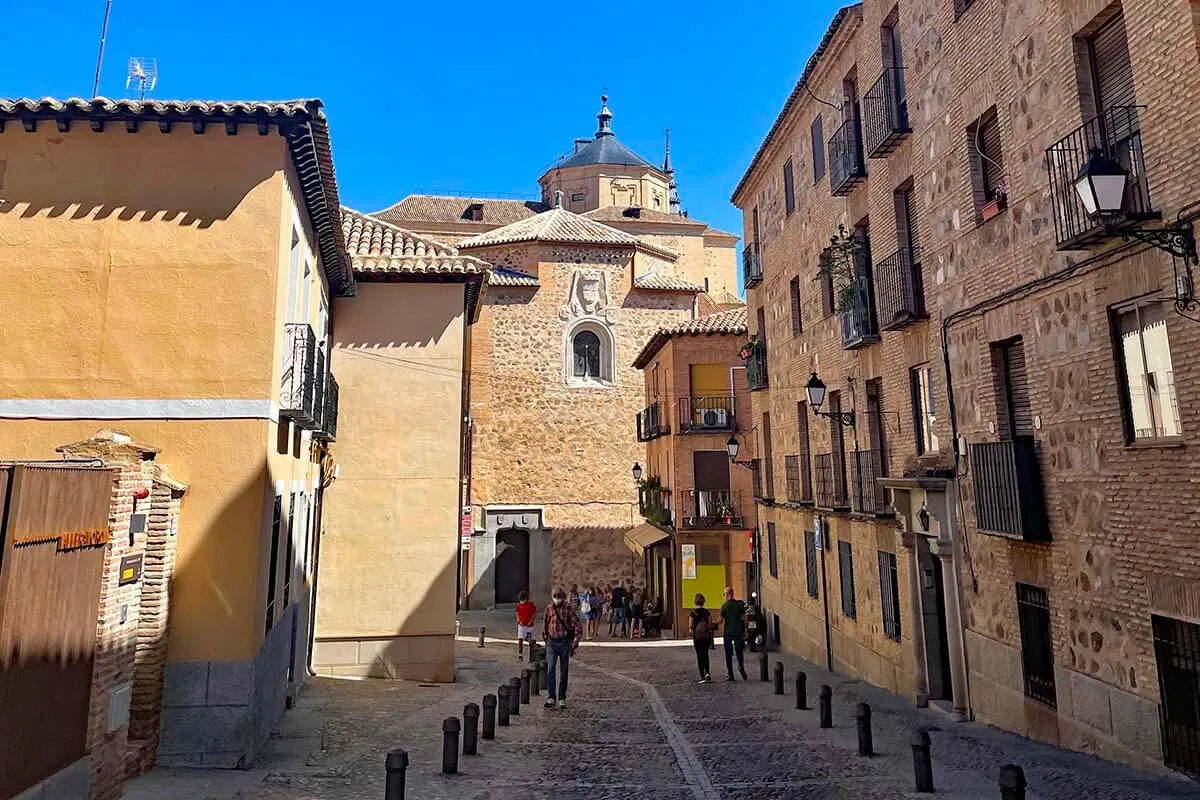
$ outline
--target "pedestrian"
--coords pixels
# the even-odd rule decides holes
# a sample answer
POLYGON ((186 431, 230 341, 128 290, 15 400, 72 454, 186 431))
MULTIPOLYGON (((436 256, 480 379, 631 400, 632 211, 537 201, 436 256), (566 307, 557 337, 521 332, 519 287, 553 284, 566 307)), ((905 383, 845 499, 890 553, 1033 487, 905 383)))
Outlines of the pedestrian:
POLYGON ((710 649, 715 631, 715 625, 710 612, 705 606, 706 599, 704 595, 697 593, 694 598, 694 607, 689 616, 689 627, 692 637, 697 660, 697 664, 701 678, 699 682, 703 684, 711 683, 710 669, 710 649))
POLYGON ((593 586, 590 593, 592 606, 591 614, 588 623, 588 635, 590 639, 594 639, 598 634, 600 622, 604 619, 605 609, 605 597, 603 591, 593 586))
POLYGON ((545 708, 556 708, 565 709, 568 683, 570 657, 577 651, 583 631, 582 625, 573 607, 566 602, 566 592, 560 587, 554 590, 552 604, 544 611, 543 630, 547 653, 546 686, 548 695, 545 708))
POLYGON ((580 617, 585 629, 585 635, 590 639, 590 632, 593 609, 593 594, 591 589, 585 587, 579 594, 579 607, 580 617))
POLYGON ((580 594, 578 588, 578 584, 572 584, 570 592, 568 596, 568 601, 577 612, 580 612, 581 608, 581 603, 580 594))
POLYGON ((724 591, 724 601, 720 610, 721 617, 725 660, 727 671, 726 681, 734 681, 733 660, 735 654, 739 673, 744 681, 748 679, 744 666, 745 606, 743 601, 735 599, 733 587, 727 586, 724 591))
POLYGON ((645 606, 645 596, 643 591, 639 588, 633 598, 631 609, 631 634, 633 638, 642 638, 644 635, 643 625, 645 606))
POLYGON ((610 636, 614 637, 618 635, 618 629, 623 629, 626 623, 625 616, 625 590, 619 580, 612 588, 610 600, 611 609, 610 624, 610 636))
POLYGON ((536 605, 529 599, 527 591, 520 591, 518 595, 518 603, 516 607, 516 614, 518 626, 518 661, 523 660, 524 646, 527 641, 531 641, 533 636, 533 626, 536 620, 537 612, 536 605))
POLYGON ((645 621, 644 625, 645 631, 644 636, 650 636, 656 638, 661 636, 662 617, 663 611, 661 599, 656 598, 652 595, 649 595, 645 607, 645 621))
POLYGON ((629 638, 633 615, 633 603, 634 595, 633 582, 627 579, 623 596, 624 610, 623 622, 621 628, 621 634, 622 638, 629 638))

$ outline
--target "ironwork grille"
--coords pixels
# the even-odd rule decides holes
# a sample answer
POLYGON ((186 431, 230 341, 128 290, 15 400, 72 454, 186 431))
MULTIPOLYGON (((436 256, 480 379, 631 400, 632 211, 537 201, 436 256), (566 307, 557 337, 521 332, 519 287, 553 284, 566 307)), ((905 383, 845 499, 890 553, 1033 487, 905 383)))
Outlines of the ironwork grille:
POLYGON ((853 564, 852 546, 850 542, 838 541, 839 559, 839 573, 842 609, 845 616, 856 619, 856 607, 853 564))
POLYGON ((703 397, 684 397, 677 400, 679 428, 680 432, 733 430, 736 407, 735 399, 730 396, 705 396, 703 397))
POLYGON ((275 592, 278 566, 282 516, 282 496, 276 496, 274 500, 271 527, 271 543, 265 616, 265 632, 269 633, 274 623, 275 601, 275 592))
POLYGON ((862 450, 852 452, 852 501, 854 510, 866 514, 881 514, 887 510, 886 490, 876 479, 882 476, 882 452, 872 450, 862 450))
POLYGON ((883 623, 885 635, 897 641, 901 639, 900 603, 897 576, 897 561, 895 553, 879 551, 878 556, 883 623))
POLYGON ((1025 695, 1049 706, 1056 707, 1056 695, 1050 615, 1047 593, 1044 589, 1023 583, 1017 583, 1016 588, 1022 650, 1025 695))
POLYGON ((815 530, 805 530, 805 548, 807 592, 810 597, 814 599, 818 597, 818 573, 815 530))
POLYGON ((763 499, 762 473, 761 464, 761 459, 753 459, 750 463, 750 467, 752 479, 753 496, 757 499, 763 499))
POLYGON ((786 495, 788 503, 799 503, 802 501, 799 457, 795 455, 785 456, 785 467, 786 495))
POLYGON ((774 522, 767 522, 768 534, 768 543, 769 569, 771 577, 778 578, 777 548, 776 527, 774 522))
POLYGON ((832 453, 816 454, 814 458, 814 468, 816 479, 815 505, 820 508, 835 510, 843 510, 849 508, 847 493, 847 483, 843 462, 832 453))
POLYGON ((1165 765, 1200 778, 1200 625, 1152 614, 1152 627, 1160 690, 1160 717, 1165 765))

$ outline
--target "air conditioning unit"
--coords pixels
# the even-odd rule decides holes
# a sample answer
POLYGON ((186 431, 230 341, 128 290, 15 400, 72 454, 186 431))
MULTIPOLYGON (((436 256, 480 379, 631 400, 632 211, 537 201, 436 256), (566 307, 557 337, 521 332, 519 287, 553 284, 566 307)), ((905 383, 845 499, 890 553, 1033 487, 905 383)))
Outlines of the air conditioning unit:
POLYGON ((727 410, 723 408, 716 408, 714 409, 704 409, 701 416, 702 427, 713 428, 725 427, 727 424, 727 410))

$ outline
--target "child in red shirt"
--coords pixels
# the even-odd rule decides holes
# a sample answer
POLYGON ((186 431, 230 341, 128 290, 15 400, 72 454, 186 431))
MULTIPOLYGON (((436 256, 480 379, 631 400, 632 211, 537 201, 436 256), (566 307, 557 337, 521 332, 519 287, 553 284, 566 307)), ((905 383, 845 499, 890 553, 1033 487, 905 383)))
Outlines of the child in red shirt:
POLYGON ((516 607, 516 614, 518 625, 518 660, 523 660, 524 645, 526 641, 531 641, 533 637, 533 626, 536 620, 537 612, 536 606, 528 597, 527 592, 523 591, 518 594, 518 603, 516 607))

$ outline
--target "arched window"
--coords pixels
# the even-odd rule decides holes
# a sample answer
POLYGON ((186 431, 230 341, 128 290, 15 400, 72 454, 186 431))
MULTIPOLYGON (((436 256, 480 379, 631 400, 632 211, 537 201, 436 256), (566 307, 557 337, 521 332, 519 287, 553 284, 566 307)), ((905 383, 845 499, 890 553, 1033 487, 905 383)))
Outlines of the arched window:
POLYGON ((576 379, 591 380, 601 380, 601 343, 597 334, 589 330, 583 330, 576 334, 573 341, 574 367, 573 375, 576 379))

